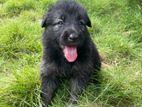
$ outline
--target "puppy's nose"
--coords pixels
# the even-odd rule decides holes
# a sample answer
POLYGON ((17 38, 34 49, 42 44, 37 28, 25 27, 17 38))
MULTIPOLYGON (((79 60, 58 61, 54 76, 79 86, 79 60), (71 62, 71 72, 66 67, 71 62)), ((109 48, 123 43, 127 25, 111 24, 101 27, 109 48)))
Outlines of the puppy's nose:
POLYGON ((76 34, 70 34, 68 38, 69 41, 76 41, 78 39, 78 35, 76 34))

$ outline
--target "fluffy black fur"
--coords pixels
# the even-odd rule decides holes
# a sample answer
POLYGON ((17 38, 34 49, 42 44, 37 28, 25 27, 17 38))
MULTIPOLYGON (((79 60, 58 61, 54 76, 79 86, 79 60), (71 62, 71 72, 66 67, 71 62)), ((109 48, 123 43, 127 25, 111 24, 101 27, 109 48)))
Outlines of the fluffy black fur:
POLYGON ((59 83, 59 79, 66 77, 70 80, 70 92, 71 96, 69 100, 70 103, 73 104, 77 103, 77 97, 82 91, 87 84, 88 81, 90 77, 91 73, 96 72, 100 70, 101 64, 100 57, 97 50, 95 45, 91 39, 90 35, 87 29, 87 26, 91 28, 91 23, 86 11, 83 7, 74 1, 67 0, 69 1, 61 1, 50 7, 44 18, 42 22, 42 27, 44 27, 43 37, 42 42, 43 40, 43 56, 41 64, 41 87, 42 91, 41 96, 43 102, 43 106, 46 107, 51 103, 51 100, 56 89, 59 83), (68 62, 64 56, 63 50, 65 45, 77 47, 77 51, 78 55, 77 59, 73 62, 68 62))

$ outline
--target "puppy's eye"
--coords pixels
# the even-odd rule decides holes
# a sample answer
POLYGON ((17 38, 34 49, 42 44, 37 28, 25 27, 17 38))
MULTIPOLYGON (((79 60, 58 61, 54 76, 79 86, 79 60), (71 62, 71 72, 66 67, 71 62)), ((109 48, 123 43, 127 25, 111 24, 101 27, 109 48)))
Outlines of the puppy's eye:
POLYGON ((63 25, 64 22, 61 20, 56 23, 58 25, 63 25))
POLYGON ((82 20, 80 20, 79 23, 81 25, 85 25, 85 22, 82 20))

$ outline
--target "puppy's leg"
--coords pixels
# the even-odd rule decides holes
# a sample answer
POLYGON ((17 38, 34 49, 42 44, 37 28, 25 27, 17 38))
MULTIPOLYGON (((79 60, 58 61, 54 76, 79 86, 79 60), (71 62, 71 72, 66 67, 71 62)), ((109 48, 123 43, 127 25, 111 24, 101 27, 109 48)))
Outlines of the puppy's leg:
POLYGON ((47 62, 43 60, 42 60, 40 68, 40 71, 41 75, 40 73, 41 83, 41 98, 43 107, 48 107, 48 106, 51 102, 51 100, 53 96, 54 92, 58 85, 58 82, 56 76, 55 77, 56 73, 53 65, 45 63, 47 62))
POLYGON ((41 89, 42 91, 41 96, 43 103, 43 107, 48 107, 48 106, 51 102, 51 100, 53 96, 54 92, 57 87, 57 81, 54 79, 50 77, 42 77, 41 80, 42 78, 41 89))
POLYGON ((79 98, 77 98, 79 94, 81 94, 83 90, 87 84, 87 83, 89 79, 89 77, 87 76, 78 76, 71 78, 71 96, 69 100, 69 103, 73 105, 77 104, 77 99, 79 98))

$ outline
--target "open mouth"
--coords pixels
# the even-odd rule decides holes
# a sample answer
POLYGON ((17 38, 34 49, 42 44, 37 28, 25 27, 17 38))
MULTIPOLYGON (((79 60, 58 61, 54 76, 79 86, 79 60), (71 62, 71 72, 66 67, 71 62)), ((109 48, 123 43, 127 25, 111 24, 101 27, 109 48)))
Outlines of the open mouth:
POLYGON ((66 46, 68 45, 64 46, 63 51, 65 57, 68 62, 72 62, 76 61, 77 57, 78 57, 77 48, 76 46, 66 46))

